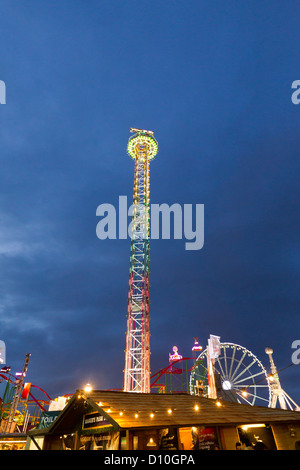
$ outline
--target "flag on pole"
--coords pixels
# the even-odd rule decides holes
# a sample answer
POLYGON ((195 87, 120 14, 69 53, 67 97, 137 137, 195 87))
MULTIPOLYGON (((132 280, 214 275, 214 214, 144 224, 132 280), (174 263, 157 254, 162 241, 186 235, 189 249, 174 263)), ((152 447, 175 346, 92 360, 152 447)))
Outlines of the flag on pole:
POLYGON ((215 359, 217 359, 220 354, 220 337, 211 334, 208 340, 207 353, 207 358, 208 380, 208 390, 209 398, 217 399, 217 396, 214 371, 214 365, 215 359))
POLYGON ((220 337, 214 335, 210 335, 210 339, 208 340, 209 354, 209 355, 211 359, 215 359, 219 357, 220 353, 220 337))

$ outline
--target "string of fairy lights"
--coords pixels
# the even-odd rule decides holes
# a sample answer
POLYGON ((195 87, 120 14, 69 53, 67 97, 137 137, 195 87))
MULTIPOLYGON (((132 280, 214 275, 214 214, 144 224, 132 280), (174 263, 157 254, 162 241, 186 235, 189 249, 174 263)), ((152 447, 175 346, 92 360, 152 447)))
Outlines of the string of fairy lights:
MULTIPOLYGON (((154 420, 159 412, 161 418, 161 410, 144 411, 136 410, 116 409, 111 406, 107 403, 100 401, 96 403, 105 413, 119 416, 120 418, 122 417, 138 419, 142 417, 144 420, 147 415, 150 420, 154 420)), ((83 392, 78 393, 77 398, 80 399, 85 399, 92 391, 92 387, 88 383, 83 392)), ((193 403, 191 410, 192 410, 196 413, 201 411, 201 406, 196 399, 193 403)), ((176 415, 177 408, 166 407, 165 412, 165 416, 171 416, 175 413, 176 415)), ((221 400, 214 400, 216 408, 221 408, 225 406, 221 400)))
MULTIPOLYGON (((108 414, 115 413, 120 417, 125 417, 129 418, 130 416, 136 419, 147 416, 152 420, 156 417, 158 411, 154 410, 145 412, 138 410, 118 410, 113 408, 107 404, 100 401, 96 404, 108 414)), ((216 407, 220 409, 226 407, 225 401, 221 399, 209 399, 214 402, 216 407)), ((290 364, 278 370, 276 373, 268 375, 268 379, 272 380, 273 376, 289 368, 294 365, 294 363, 290 363, 290 364)), ((170 416, 177 412, 175 408, 167 407, 165 411, 166 415, 170 416)), ((197 401, 193 405, 193 409, 196 413, 201 411, 201 406, 197 401)), ((90 384, 86 384, 88 385, 84 388, 84 392, 88 395, 91 391, 92 393, 92 388, 90 384)), ((257 381, 256 384, 258 384, 267 379, 264 378, 257 381)), ((243 393, 247 394, 247 387, 245 387, 242 392, 243 393)), ((84 395, 78 393, 78 398, 84 398, 84 395)), ((233 391, 229 391, 233 396, 234 392, 233 391)))

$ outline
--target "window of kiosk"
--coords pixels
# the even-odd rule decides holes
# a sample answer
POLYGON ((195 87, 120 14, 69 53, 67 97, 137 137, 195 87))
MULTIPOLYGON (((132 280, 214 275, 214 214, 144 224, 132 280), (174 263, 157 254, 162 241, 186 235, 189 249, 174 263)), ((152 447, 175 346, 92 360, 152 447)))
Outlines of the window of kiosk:
POLYGON ((218 437, 217 428, 213 427, 199 426, 195 427, 179 428, 179 437, 181 446, 181 450, 218 450, 220 449, 218 437))
POLYGON ((248 424, 237 428, 241 444, 243 449, 276 450, 276 445, 275 441, 271 427, 267 424, 248 424))

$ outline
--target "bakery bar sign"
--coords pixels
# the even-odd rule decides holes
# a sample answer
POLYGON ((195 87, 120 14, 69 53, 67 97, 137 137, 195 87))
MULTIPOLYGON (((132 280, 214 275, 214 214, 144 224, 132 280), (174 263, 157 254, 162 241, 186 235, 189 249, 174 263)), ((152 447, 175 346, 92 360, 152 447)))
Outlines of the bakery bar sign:
POLYGON ((103 427, 112 426, 112 424, 103 416, 98 412, 92 412, 94 413, 90 413, 83 416, 83 420, 82 429, 86 430, 94 428, 99 428, 103 427))

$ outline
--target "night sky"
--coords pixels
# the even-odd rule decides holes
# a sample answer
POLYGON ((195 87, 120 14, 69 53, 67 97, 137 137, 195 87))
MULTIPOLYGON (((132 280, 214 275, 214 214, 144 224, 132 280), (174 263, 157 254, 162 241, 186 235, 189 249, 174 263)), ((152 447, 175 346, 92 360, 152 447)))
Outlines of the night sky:
MULTIPOLYGON (((205 348, 209 334, 219 335, 222 341, 240 344, 253 352, 268 369, 267 345, 274 349, 274 360, 279 370, 291 365, 292 341, 299 339, 300 270, 299 237, 300 222, 299 165, 299 143, 300 107, 292 103, 292 81, 300 79, 300 54, 299 43, 300 4, 295 1, 263 1, 143 0, 2 0, 0 6, 0 79, 6 83, 6 104, 0 107, 0 339, 5 341, 7 362, 13 372, 21 370, 26 352, 31 354, 27 380, 43 388, 53 397, 73 392, 88 382, 98 389, 123 388, 123 378, 130 244, 130 240, 99 240, 96 235, 96 208, 103 203, 117 204, 120 195, 132 200, 134 163, 125 152, 131 127, 154 130, 160 151, 151 165, 151 203, 205 204, 205 242, 202 250, 185 251, 185 240, 152 240, 150 269, 151 329, 151 369, 153 373, 166 366, 173 346, 177 345, 182 356, 190 356, 195 335, 205 348)), ((294 365, 281 372, 281 384, 288 394, 300 405, 299 365, 294 365)))

